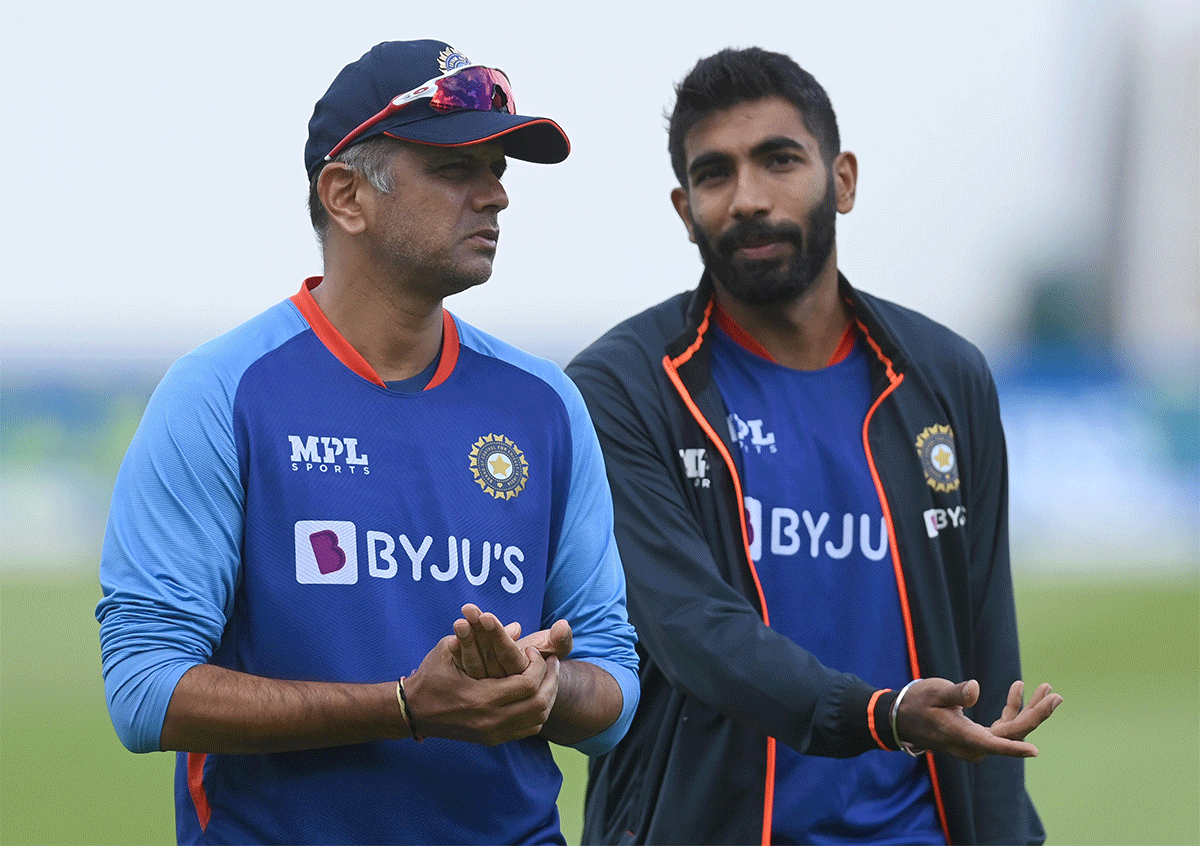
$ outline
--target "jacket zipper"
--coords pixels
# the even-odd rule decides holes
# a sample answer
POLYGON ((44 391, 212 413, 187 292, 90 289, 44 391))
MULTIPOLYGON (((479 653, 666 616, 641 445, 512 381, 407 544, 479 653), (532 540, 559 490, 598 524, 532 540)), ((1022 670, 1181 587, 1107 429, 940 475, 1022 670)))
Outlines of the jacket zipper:
MULTIPOLYGON (((751 554, 745 515, 744 499, 736 466, 724 443, 698 408, 678 374, 678 366, 688 361, 700 346, 709 324, 713 303, 711 299, 706 307, 703 321, 698 328, 696 341, 675 360, 665 355, 662 363, 669 378, 691 414, 713 444, 727 466, 734 484, 741 533, 746 559, 759 599, 764 625, 770 626, 769 612, 762 587, 751 554)), ((772 825, 775 778, 776 738, 769 736, 767 741, 765 782, 761 846, 770 846, 772 825)))
MULTIPOLYGON (((901 562, 891 510, 873 455, 868 436, 869 424, 875 412, 885 399, 893 393, 904 380, 904 375, 895 373, 892 362, 884 353, 861 320, 856 320, 859 329, 879 360, 885 365, 889 386, 874 400, 865 417, 862 430, 863 444, 871 475, 877 491, 887 527, 894 573, 897 583, 907 646, 913 678, 921 677, 906 583, 901 562)), ((933 754, 927 752, 924 756, 929 770, 939 821, 948 844, 952 842, 933 754)))

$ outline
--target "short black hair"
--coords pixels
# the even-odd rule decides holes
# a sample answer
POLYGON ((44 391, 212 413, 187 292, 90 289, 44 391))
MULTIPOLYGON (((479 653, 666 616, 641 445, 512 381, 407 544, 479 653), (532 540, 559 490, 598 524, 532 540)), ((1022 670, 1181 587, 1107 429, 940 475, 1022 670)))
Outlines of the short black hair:
MULTIPOLYGON (((342 151, 334 160, 345 164, 352 170, 362 174, 379 193, 390 193, 394 188, 388 166, 391 155, 406 142, 386 136, 374 136, 355 144, 342 151)), ((328 212, 320 198, 318 190, 319 178, 325 167, 321 166, 312 176, 309 183, 308 208, 311 221, 319 242, 323 248, 325 235, 329 222, 328 212)))
POLYGON ((713 112, 727 109, 742 102, 756 100, 771 96, 779 96, 794 104, 800 112, 806 127, 818 141, 822 155, 828 165, 840 151, 840 139, 835 115, 827 93, 814 77, 788 56, 756 47, 739 49, 728 48, 698 61, 675 89, 676 100, 668 123, 668 145, 672 166, 681 186, 687 188, 687 180, 684 139, 688 131, 699 121, 713 112))

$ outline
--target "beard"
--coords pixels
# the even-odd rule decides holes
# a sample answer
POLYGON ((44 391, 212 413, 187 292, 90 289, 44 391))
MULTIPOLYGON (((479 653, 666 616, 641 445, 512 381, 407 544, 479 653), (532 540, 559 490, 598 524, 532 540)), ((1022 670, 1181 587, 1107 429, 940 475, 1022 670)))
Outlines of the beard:
POLYGON ((832 253, 835 237, 836 199, 833 179, 829 178, 823 200, 807 217, 807 235, 795 224, 770 225, 759 219, 749 219, 735 224, 713 241, 699 228, 695 227, 695 238, 702 259, 707 269, 733 297, 749 305, 760 306, 777 305, 793 301, 810 288, 832 253), (773 241, 783 241, 793 245, 792 255, 779 258, 747 261, 735 259, 734 254, 739 247, 768 243, 773 241))

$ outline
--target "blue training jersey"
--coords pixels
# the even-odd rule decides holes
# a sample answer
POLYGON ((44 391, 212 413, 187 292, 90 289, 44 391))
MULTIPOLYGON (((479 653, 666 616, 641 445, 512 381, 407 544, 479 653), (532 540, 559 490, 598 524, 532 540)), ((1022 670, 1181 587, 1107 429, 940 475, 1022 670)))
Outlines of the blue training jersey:
MULTIPOLYGON (((877 687, 899 688, 911 678, 896 578, 892 566, 887 528, 862 441, 863 424, 871 402, 869 364, 860 341, 840 361, 816 371, 795 370, 776 363, 747 335, 722 314, 713 338, 713 375, 729 411, 730 436, 742 450, 746 517, 754 559, 773 627, 818 658, 826 666, 854 674, 877 687)), ((802 755, 784 744, 777 744, 772 843, 843 843, 945 844, 935 813, 931 780, 923 763, 902 753, 876 750, 846 760, 802 755)))
MULTIPOLYGON (((100 571, 104 597, 97 607, 107 698, 122 742, 135 751, 156 751, 170 695, 184 671, 205 662, 273 679, 375 683, 411 673, 470 601, 530 633, 564 617, 574 628, 574 658, 594 662, 616 678, 624 697, 623 713, 613 726, 576 747, 589 754, 607 750, 623 735, 638 701, 634 633, 626 618, 623 577, 612 533, 612 507, 599 447, 580 395, 558 367, 504 344, 445 313, 441 360, 424 391, 390 391, 323 316, 311 296, 312 278, 297 295, 177 361, 153 395, 117 478, 100 571)), ((561 842, 555 801, 562 781, 545 740, 535 737, 490 747, 442 739, 383 741, 312 751, 257 755, 179 754, 175 774, 179 842, 374 843, 561 842)))

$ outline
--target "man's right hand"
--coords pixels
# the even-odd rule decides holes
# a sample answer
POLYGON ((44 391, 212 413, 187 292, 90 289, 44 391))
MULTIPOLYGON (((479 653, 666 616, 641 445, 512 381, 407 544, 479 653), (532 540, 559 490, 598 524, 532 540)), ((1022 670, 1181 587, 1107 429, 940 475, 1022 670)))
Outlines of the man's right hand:
POLYGON ((1000 718, 989 727, 970 721, 963 709, 973 706, 979 699, 979 682, 971 680, 956 684, 945 679, 931 678, 915 682, 902 699, 896 721, 897 732, 902 740, 922 749, 946 752, 975 763, 990 754, 1032 758, 1039 753, 1035 745, 1023 741, 1025 737, 1049 717, 1063 700, 1048 684, 1040 685, 1027 704, 1022 705, 1024 685, 1020 680, 1013 683, 1000 718))

